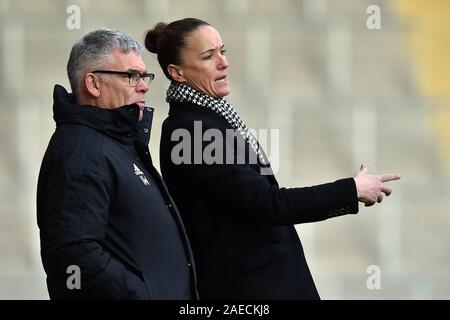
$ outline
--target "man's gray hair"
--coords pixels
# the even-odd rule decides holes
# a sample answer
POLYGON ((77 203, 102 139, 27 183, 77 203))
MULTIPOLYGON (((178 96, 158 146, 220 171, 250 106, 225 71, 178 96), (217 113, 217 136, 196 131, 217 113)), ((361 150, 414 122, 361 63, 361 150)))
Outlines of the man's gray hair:
POLYGON ((116 30, 100 29, 89 33, 84 36, 73 45, 67 65, 67 72, 72 91, 77 97, 81 83, 84 79, 85 74, 92 71, 96 68, 100 68, 107 63, 110 58, 111 53, 113 49, 118 49, 125 53, 133 50, 140 55, 143 48, 142 44, 127 34, 116 30))

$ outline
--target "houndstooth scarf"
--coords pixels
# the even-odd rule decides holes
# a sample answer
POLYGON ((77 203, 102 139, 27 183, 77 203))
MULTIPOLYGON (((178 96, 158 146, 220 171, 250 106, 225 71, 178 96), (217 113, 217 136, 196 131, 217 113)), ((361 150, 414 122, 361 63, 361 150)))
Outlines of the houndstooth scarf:
POLYGON ((258 156, 259 161, 264 165, 268 165, 268 162, 256 139, 249 131, 247 127, 235 110, 232 105, 223 98, 215 98, 184 84, 172 81, 167 91, 166 101, 188 102, 211 109, 224 118, 231 127, 239 132, 244 139, 252 148, 258 156))

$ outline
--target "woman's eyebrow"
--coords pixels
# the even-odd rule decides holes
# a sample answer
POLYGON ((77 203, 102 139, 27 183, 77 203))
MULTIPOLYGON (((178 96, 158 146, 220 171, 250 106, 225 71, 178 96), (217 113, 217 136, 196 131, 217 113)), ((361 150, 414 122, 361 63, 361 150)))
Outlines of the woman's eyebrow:
MULTIPOLYGON (((209 49, 199 54, 204 54, 215 50, 215 48, 210 48, 212 49, 209 49)), ((224 48, 224 44, 223 43, 220 47, 220 49, 223 49, 224 48)))

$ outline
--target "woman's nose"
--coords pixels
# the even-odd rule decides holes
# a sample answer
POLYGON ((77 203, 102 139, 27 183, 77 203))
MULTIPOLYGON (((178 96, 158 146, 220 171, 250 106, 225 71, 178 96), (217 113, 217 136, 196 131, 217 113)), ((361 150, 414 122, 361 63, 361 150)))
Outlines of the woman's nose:
POLYGON ((229 65, 228 61, 227 60, 226 56, 222 55, 220 55, 218 66, 219 69, 224 69, 228 67, 229 65))

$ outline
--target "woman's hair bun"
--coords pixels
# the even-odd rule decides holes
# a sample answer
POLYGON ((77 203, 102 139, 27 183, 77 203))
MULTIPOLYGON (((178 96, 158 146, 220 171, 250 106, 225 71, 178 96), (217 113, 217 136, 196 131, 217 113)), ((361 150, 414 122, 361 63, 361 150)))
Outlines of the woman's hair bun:
POLYGON ((158 53, 158 49, 157 47, 158 41, 162 33, 163 33, 167 26, 167 24, 163 22, 158 22, 151 30, 147 31, 145 38, 145 46, 147 49, 149 51, 156 54, 158 53))

